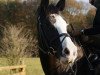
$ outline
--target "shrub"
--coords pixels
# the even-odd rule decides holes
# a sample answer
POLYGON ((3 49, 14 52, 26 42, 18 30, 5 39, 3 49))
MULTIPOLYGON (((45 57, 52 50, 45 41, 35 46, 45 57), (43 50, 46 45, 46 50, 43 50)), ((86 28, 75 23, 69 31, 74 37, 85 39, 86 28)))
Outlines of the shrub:
POLYGON ((35 44, 34 45, 34 40, 35 40, 32 35, 32 30, 28 28, 27 30, 27 26, 19 25, 13 25, 9 24, 8 26, 3 27, 3 37, 1 41, 0 42, 0 52, 1 50, 0 55, 2 57, 7 58, 8 64, 10 65, 14 65, 19 63, 21 58, 26 57, 28 57, 32 55, 32 51, 35 44))

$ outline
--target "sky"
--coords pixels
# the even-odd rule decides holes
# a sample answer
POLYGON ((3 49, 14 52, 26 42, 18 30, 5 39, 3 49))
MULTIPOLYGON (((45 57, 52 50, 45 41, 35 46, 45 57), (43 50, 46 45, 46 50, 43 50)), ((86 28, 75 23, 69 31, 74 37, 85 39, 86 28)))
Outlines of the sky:
POLYGON ((78 1, 87 2, 88 4, 89 0, 76 0, 78 1))

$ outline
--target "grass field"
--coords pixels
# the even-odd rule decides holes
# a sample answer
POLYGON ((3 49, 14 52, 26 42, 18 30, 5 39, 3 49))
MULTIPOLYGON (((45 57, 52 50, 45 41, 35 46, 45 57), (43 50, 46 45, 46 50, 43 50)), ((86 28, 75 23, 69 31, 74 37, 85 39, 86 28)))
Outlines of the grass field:
MULTIPOLYGON (((43 70, 42 70, 39 58, 25 58, 26 71, 26 75, 44 75, 43 70)), ((6 60, 1 58, 0 61, 0 66, 5 66, 6 65, 7 66, 5 61, 6 60)), ((0 75, 7 75, 9 72, 10 71, 0 71, 0 75)))
POLYGON ((39 58, 27 58, 25 61, 26 66, 27 64, 26 71, 26 75, 44 75, 43 71, 42 70, 39 58))

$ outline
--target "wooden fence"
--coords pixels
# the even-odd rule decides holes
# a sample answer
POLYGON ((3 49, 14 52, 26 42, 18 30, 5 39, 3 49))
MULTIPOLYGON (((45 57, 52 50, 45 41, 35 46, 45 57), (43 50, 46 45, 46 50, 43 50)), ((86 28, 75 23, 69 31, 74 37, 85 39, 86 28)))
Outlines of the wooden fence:
MULTIPOLYGON (((26 75, 26 73, 25 73, 25 68, 27 67, 25 65, 20 65, 20 66, 7 66, 7 67, 0 67, 0 71, 3 71, 3 70, 9 70, 13 72, 13 74, 10 74, 10 75, 26 75), (16 71, 16 70, 18 70, 16 71)), ((9 74, 8 74, 9 75, 9 74)))

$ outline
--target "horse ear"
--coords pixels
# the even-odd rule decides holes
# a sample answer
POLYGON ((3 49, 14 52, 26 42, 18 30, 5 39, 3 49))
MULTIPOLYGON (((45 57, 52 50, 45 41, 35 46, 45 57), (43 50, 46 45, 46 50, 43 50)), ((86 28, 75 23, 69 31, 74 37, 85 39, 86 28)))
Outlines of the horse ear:
POLYGON ((47 8, 49 4, 49 0, 41 0, 41 5, 39 6, 43 9, 47 9, 47 8))
POLYGON ((60 10, 58 11, 63 11, 65 7, 65 0, 61 0, 57 3, 56 7, 60 10))
POLYGON ((94 5, 95 1, 96 0, 89 0, 89 3, 93 5, 94 5))

